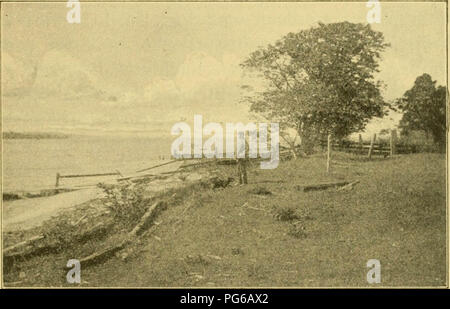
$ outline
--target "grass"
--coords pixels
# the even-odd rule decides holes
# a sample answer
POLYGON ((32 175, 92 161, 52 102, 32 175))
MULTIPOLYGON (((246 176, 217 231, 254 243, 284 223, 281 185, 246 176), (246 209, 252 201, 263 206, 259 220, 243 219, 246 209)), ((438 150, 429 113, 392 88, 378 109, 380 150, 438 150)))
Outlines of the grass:
MULTIPOLYGON (((81 270, 82 286, 179 287, 183 286, 222 287, 262 287, 369 286, 366 280, 368 259, 378 259, 381 263, 381 286, 444 286, 446 282, 446 225, 445 156, 436 154, 403 155, 388 159, 368 161, 356 159, 350 155, 336 153, 333 159, 347 164, 334 166, 330 175, 325 173, 325 158, 320 156, 283 162, 275 170, 261 170, 256 166, 249 171, 249 184, 244 186, 235 185, 222 188, 189 190, 183 193, 183 200, 173 204, 156 219, 161 223, 135 244, 133 254, 126 260, 114 257, 102 264, 81 270), (309 192, 298 191, 297 186, 338 180, 361 180, 352 191, 329 190, 309 192)), ((34 258, 22 264, 20 271, 26 275, 25 286, 69 286, 65 281, 65 272, 57 271, 70 258, 77 258, 75 248, 69 252, 34 258)), ((220 173, 235 176, 234 166, 220 173)))

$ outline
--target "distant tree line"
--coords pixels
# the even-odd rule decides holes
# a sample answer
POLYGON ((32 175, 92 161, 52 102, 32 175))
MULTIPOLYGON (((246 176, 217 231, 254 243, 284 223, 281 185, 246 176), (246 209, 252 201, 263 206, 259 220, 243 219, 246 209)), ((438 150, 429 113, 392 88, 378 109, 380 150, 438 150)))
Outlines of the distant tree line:
POLYGON ((11 131, 7 132, 3 132, 2 136, 3 136, 4 139, 57 139, 68 138, 69 136, 65 134, 59 133, 52 133, 44 132, 34 133, 14 132, 11 131))

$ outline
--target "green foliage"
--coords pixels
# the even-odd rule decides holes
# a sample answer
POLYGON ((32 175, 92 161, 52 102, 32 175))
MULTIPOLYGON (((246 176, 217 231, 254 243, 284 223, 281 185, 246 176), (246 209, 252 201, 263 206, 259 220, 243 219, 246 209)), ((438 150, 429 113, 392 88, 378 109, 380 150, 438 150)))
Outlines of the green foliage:
POLYGON ((401 135, 397 142, 397 146, 406 146, 410 148, 412 152, 416 153, 417 152, 438 152, 441 150, 439 145, 434 142, 432 137, 424 131, 420 130, 409 130, 407 134, 401 135))
POLYGON ((114 186, 102 184, 98 186, 103 189, 106 196, 105 200, 105 204, 112 213, 114 220, 126 226, 134 226, 144 214, 147 209, 150 201, 144 197, 144 193, 142 187, 136 186, 133 184, 129 184, 118 186, 114 186))
POLYGON ((80 234, 82 229, 80 225, 73 225, 70 221, 70 217, 62 217, 57 220, 50 220, 45 222, 42 229, 46 240, 48 242, 58 250, 63 249, 67 244, 71 242, 80 234))
POLYGON ((436 81, 433 81, 431 76, 426 73, 416 78, 413 88, 405 92, 402 98, 399 98, 396 103, 397 107, 404 113, 400 123, 400 127, 403 135, 409 135, 411 131, 417 130, 422 131, 432 136, 434 141, 439 147, 444 148, 446 140, 446 87, 442 86, 436 86, 436 81))
POLYGON ((349 134, 363 129, 371 117, 383 117, 386 105, 381 96, 381 82, 374 80, 374 73, 378 71, 378 62, 381 52, 389 45, 384 42, 383 34, 372 30, 369 25, 340 22, 342 23, 321 24, 307 30, 288 34, 276 42, 254 52, 242 63, 242 67, 262 82, 262 90, 249 86, 243 87, 250 92, 243 100, 250 103, 251 110, 271 120, 281 122, 282 129, 293 128, 298 132, 306 151, 316 139, 331 132, 336 138, 341 138, 349 134))

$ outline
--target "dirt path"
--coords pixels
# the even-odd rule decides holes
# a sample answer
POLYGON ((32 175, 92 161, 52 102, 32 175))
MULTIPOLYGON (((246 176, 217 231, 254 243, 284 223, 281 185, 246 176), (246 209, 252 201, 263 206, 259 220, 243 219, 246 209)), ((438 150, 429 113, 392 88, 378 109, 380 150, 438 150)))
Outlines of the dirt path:
POLYGON ((3 231, 9 231, 24 230, 39 226, 46 220, 56 215, 61 211, 84 203, 97 197, 101 194, 102 190, 98 188, 89 188, 55 195, 50 197, 43 197, 27 199, 22 199, 13 201, 3 202, 3 231))

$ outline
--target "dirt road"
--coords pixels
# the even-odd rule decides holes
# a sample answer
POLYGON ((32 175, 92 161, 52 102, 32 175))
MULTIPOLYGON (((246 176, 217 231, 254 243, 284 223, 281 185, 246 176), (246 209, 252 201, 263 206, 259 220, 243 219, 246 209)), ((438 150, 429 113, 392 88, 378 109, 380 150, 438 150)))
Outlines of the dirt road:
POLYGON ((98 188, 89 188, 55 195, 50 197, 42 197, 3 202, 3 231, 7 231, 24 230, 39 226, 46 220, 56 215, 61 211, 81 204, 98 197, 102 190, 98 188))

